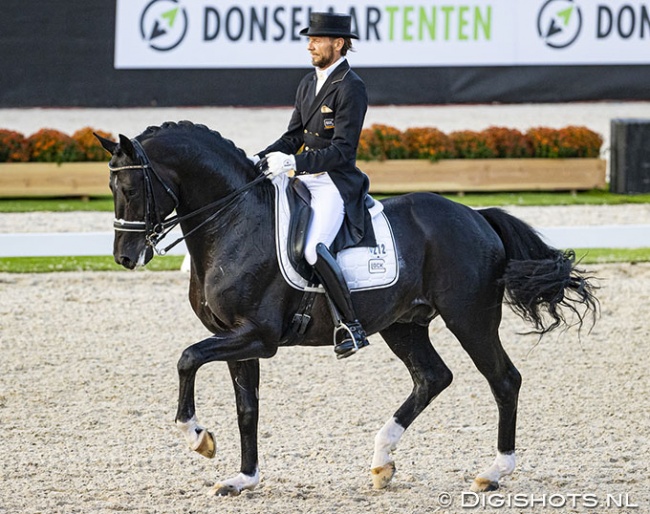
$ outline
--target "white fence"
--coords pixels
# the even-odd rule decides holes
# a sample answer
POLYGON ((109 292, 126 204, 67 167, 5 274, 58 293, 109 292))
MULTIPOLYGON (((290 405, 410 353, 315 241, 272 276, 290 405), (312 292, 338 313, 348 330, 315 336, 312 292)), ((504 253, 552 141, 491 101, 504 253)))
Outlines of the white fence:
MULTIPOLYGON (((0 257, 53 256, 81 256, 112 255, 113 232, 85 232, 83 233, 36 233, 0 234, 0 257)), ((537 229, 547 243, 556 248, 637 248, 650 247, 650 225, 633 225, 568 226, 558 227, 542 227, 537 229)), ((172 255, 184 255, 187 251, 185 244, 181 242, 168 253, 172 255)), ((160 246, 164 247, 182 234, 174 230, 160 246)))

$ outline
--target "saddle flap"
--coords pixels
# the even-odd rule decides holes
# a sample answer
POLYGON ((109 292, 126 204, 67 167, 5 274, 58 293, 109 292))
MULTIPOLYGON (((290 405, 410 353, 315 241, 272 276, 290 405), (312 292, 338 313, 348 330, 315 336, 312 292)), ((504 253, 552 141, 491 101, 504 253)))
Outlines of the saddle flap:
POLYGON ((311 195, 304 183, 296 178, 289 179, 289 181, 286 191, 290 211, 287 248, 289 260, 298 273, 304 278, 310 280, 312 273, 311 267, 304 260, 304 253, 307 233, 313 214, 310 204, 311 202, 311 195))

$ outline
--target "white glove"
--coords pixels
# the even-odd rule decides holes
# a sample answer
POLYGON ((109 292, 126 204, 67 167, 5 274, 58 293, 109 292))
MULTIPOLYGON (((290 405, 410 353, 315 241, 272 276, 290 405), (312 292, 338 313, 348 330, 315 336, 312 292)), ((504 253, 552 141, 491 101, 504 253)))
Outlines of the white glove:
POLYGON ((296 165, 295 156, 282 153, 283 152, 271 152, 266 156, 268 167, 268 169, 264 171, 267 178, 272 179, 282 174, 287 173, 292 170, 295 170, 296 165))
POLYGON ((256 154, 252 156, 247 156, 247 158, 251 161, 253 165, 255 165, 260 161, 260 157, 256 154))

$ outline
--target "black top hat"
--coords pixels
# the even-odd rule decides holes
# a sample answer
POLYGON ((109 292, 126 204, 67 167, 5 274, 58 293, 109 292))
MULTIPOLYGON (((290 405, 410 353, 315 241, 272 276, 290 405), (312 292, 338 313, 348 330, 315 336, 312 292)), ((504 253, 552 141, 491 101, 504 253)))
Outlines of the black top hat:
POLYGON ((309 27, 300 31, 300 34, 306 36, 320 36, 350 38, 358 39, 358 35, 351 33, 351 16, 343 14, 314 12, 310 14, 310 20, 309 27))

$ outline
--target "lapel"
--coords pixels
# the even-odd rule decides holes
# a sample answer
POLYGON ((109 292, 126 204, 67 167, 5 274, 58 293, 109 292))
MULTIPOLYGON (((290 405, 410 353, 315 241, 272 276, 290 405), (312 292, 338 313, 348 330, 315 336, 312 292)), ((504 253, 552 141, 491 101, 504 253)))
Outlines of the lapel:
POLYGON ((307 89, 307 96, 305 104, 309 106, 306 111, 306 115, 303 120, 303 125, 306 126, 311 118, 320 110, 320 107, 326 97, 337 89, 338 85, 345 77, 350 70, 350 66, 347 60, 343 61, 327 79, 319 92, 310 104, 309 98, 313 98, 316 85, 316 74, 314 73, 313 79, 308 88, 307 89))

